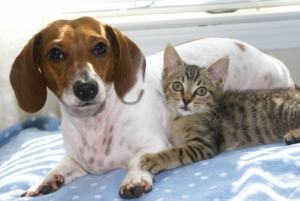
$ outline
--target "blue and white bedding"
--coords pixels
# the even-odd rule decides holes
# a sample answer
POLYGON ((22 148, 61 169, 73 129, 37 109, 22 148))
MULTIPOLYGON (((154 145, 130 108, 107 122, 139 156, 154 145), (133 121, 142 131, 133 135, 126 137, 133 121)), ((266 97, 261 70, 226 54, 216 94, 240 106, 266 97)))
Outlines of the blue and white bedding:
MULTIPOLYGON (((300 200, 300 144, 286 146, 282 142, 270 145, 260 146, 223 153, 209 160, 199 162, 183 167, 163 172, 156 176, 152 191, 137 199, 144 201, 165 201, 188 200, 196 201, 249 200, 300 200)), ((103 175, 87 175, 77 179, 68 185, 62 187, 57 191, 48 195, 31 198, 20 198, 21 193, 37 182, 65 155, 60 127, 62 123, 60 119, 44 117, 39 117, 26 120, 0 132, 0 200, 41 200, 50 201, 73 200, 96 200, 115 201, 122 200, 118 194, 119 188, 126 174, 126 170, 115 170, 103 175)))

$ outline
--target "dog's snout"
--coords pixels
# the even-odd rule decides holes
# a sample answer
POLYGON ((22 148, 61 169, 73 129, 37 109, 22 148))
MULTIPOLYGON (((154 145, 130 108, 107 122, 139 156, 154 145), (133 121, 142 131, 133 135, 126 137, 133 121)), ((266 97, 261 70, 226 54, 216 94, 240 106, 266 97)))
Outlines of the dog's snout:
POLYGON ((98 92, 98 85, 95 81, 91 81, 83 82, 79 81, 75 83, 73 87, 74 94, 81 100, 84 101, 88 101, 93 100, 96 96, 98 92))

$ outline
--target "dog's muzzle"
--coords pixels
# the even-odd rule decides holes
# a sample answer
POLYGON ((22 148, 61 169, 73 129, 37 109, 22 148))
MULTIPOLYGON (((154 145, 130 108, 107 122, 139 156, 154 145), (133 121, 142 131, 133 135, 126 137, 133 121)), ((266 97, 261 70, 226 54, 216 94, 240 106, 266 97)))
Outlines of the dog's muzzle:
POLYGON ((77 81, 73 86, 73 90, 75 95, 82 101, 88 101, 93 100, 96 96, 98 92, 98 84, 94 81, 88 81, 84 82, 80 81, 77 81))

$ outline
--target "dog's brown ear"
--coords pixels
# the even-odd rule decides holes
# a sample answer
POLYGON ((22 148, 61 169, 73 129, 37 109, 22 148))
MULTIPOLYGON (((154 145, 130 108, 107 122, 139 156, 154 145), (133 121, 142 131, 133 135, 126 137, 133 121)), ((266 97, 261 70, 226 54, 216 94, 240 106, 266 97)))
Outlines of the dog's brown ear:
POLYGON ((10 76, 10 81, 14 91, 20 107, 25 111, 31 113, 37 112, 39 110, 44 106, 46 99, 47 95, 46 86, 46 81, 38 71, 38 65, 37 67, 39 51, 40 51, 41 34, 39 33, 30 39, 28 43, 17 57, 14 62, 11 69, 10 76))
POLYGON ((117 59, 113 77, 114 82, 115 90, 120 99, 126 103, 134 103, 140 100, 143 94, 144 90, 144 83, 145 75, 146 61, 144 56, 138 46, 133 42, 118 29, 117 28, 106 25, 106 30, 108 34, 115 53, 117 59))

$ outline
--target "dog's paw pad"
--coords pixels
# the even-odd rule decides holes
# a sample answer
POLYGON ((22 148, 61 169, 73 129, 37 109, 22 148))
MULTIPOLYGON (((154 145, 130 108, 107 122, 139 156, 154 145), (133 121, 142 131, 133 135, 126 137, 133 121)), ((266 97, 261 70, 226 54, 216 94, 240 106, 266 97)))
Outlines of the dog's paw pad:
POLYGON ((140 197, 145 193, 150 192, 152 189, 152 185, 147 182, 143 180, 141 183, 141 184, 130 183, 126 185, 121 186, 120 191, 119 189, 119 194, 121 198, 126 199, 131 199, 140 197))
POLYGON ((52 186, 43 186, 39 192, 39 195, 41 193, 45 195, 50 193, 52 190, 52 186))
POLYGON ((61 175, 46 175, 42 181, 28 189, 27 191, 21 194, 21 197, 34 197, 51 193, 57 190, 61 187, 64 182, 64 177, 61 175))

